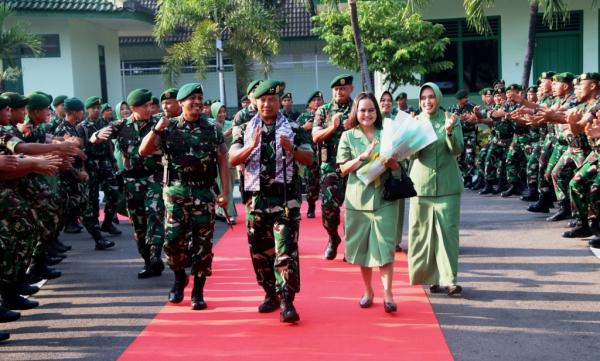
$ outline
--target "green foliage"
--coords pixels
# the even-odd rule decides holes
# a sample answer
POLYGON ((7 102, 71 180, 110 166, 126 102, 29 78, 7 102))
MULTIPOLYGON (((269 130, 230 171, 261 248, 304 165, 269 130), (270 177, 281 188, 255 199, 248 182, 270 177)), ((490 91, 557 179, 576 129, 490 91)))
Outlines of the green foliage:
POLYGON ((276 8, 267 1, 247 0, 158 0, 159 9, 155 19, 154 35, 159 46, 166 48, 167 53, 164 59, 163 73, 167 84, 174 85, 184 66, 193 65, 197 67, 198 78, 203 78, 207 68, 207 61, 216 54, 215 42, 219 38, 224 38, 223 47, 225 51, 233 60, 239 83, 245 87, 245 83, 252 73, 252 60, 261 64, 265 73, 270 69, 270 58, 279 51, 280 31, 282 24, 277 18, 276 8), (173 44, 169 42, 170 36, 190 30, 192 34, 188 40, 173 44))
MULTIPOLYGON (((393 90, 404 84, 419 84, 420 80, 416 75, 442 71, 451 68, 453 63, 442 60, 445 50, 450 41, 442 36, 444 29, 442 25, 435 25, 422 19, 419 14, 411 14, 403 21, 399 21, 399 15, 405 13, 405 3, 395 0, 374 0, 357 2, 360 29, 370 71, 378 71, 384 74, 384 82, 393 90)), ((331 62, 343 68, 356 71, 360 68, 354 43, 349 11, 328 10, 312 18, 316 26, 312 32, 326 42, 323 51, 330 55, 331 62)))

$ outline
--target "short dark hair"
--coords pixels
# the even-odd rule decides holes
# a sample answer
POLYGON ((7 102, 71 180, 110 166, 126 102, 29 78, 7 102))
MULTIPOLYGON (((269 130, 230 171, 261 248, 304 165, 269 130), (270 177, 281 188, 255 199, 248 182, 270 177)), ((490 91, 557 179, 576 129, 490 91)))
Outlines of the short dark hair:
POLYGON ((349 120, 352 128, 353 128, 359 125, 357 118, 358 104, 359 106, 360 101, 366 99, 370 99, 373 103, 376 110, 376 119, 374 125, 376 129, 383 129, 383 118, 376 98, 373 93, 362 92, 354 98, 352 107, 351 112, 349 116, 349 120))

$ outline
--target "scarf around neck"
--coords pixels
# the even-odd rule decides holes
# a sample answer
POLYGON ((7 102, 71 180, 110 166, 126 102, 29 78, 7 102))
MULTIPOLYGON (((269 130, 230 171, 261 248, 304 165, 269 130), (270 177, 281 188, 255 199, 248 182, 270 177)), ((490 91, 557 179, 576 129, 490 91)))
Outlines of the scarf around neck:
MULTIPOLYGON (((294 140, 294 133, 287 119, 283 116, 281 112, 278 112, 275 124, 276 132, 275 140, 276 144, 276 177, 275 182, 280 183, 284 183, 283 172, 283 149, 280 144, 280 140, 281 136, 285 136, 293 142, 294 140)), ((244 191, 260 191, 260 176, 261 146, 257 146, 252 152, 245 163, 244 174, 244 191)), ((263 126, 263 121, 257 113, 248 123, 244 136, 244 143, 247 144, 251 143, 256 127, 263 126)), ((293 159, 292 155, 289 151, 286 155, 286 176, 285 183, 290 183, 293 175, 293 159)))

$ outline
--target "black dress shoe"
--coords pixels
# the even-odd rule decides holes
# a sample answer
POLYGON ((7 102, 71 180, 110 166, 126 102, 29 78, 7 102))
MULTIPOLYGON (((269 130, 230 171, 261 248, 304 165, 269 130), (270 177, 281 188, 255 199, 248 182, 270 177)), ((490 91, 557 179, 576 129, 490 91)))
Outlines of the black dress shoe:
POLYGON ((105 250, 111 248, 115 246, 115 242, 106 239, 102 237, 102 238, 95 240, 95 250, 105 250))
POLYGON ((359 306, 362 308, 370 308, 373 304, 373 299, 371 298, 367 298, 363 296, 359 301, 359 306))
POLYGON ((39 302, 29 300, 20 295, 16 294, 11 294, 9 295, 3 294, 2 299, 3 297, 3 303, 5 307, 11 310, 26 310, 35 308, 39 306, 39 302))
POLYGON ((123 233, 113 225, 112 222, 108 221, 110 222, 104 222, 101 227, 100 230, 103 232, 109 233, 111 235, 120 235, 123 233))
POLYGON ((258 312, 261 313, 270 313, 276 311, 279 306, 280 301, 279 300, 278 296, 275 294, 271 294, 273 295, 266 294, 263 303, 261 303, 258 307, 258 312))
POLYGON ((0 331, 0 341, 4 341, 9 339, 10 338, 10 334, 7 332, 0 331))
POLYGON ((21 314, 18 312, 10 310, 2 306, 0 306, 0 323, 4 323, 11 322, 18 320, 20 318, 21 314))
POLYGON ((384 311, 387 313, 392 313, 397 311, 397 306, 394 302, 390 302, 384 301, 384 311))
POLYGON ((566 238, 585 238, 593 235, 594 234, 592 230, 588 225, 587 222, 580 224, 568 231, 564 232, 562 236, 566 238))
POLYGON ((17 291, 20 295, 24 295, 29 296, 37 293, 41 289, 38 287, 27 283, 23 283, 17 287, 17 291))
POLYGON ((432 285, 429 287, 430 293, 434 294, 439 293, 440 293, 444 292, 443 288, 438 285, 432 285))
POLYGON ((450 286, 446 287, 447 295, 450 296, 459 295, 461 294, 463 289, 462 288, 460 285, 452 285, 454 286, 450 286))
POLYGON ((169 293, 168 298, 169 303, 179 303, 183 301, 184 295, 184 290, 187 285, 189 281, 188 277, 185 270, 175 272, 175 280, 173 285, 169 293))

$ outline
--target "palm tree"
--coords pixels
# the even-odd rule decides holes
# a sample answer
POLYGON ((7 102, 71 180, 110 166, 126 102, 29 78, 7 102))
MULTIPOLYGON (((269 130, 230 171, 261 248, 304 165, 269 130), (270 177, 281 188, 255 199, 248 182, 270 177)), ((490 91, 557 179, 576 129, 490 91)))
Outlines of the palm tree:
MULTIPOLYGON (((525 89, 529 84, 530 75, 533 61, 536 39, 536 31, 537 15, 540 8, 544 10, 543 19, 550 29, 554 28, 568 20, 568 0, 529 0, 530 10, 530 18, 528 36, 528 44, 525 56, 524 65, 522 76, 522 85, 525 89)), ((463 0, 463 6, 465 10, 468 24, 481 34, 485 34, 490 32, 490 27, 485 13, 485 9, 494 6, 495 0, 463 0)), ((406 0, 408 5, 405 16, 411 13, 420 11, 430 0, 406 0)), ((592 4, 596 4, 598 0, 594 0, 592 4)))
POLYGON ((222 40, 223 51, 227 53, 232 60, 236 73, 238 89, 242 89, 247 84, 252 73, 253 60, 260 64, 266 76, 272 64, 269 59, 279 51, 280 30, 282 25, 277 18, 276 8, 267 1, 235 0, 158 0, 158 11, 155 18, 154 35, 159 46, 167 49, 164 59, 163 72, 167 84, 174 85, 184 66, 195 65, 198 76, 202 79, 207 69, 207 61, 215 55, 217 40, 222 40), (182 32, 189 32, 190 36, 185 41, 173 42, 173 36, 182 32))
POLYGON ((4 84, 6 80, 14 80, 20 76, 20 71, 17 67, 18 52, 22 48, 27 48, 36 56, 42 55, 41 39, 36 35, 28 32, 25 25, 21 23, 17 23, 11 26, 6 26, 6 19, 13 14, 12 8, 7 3, 0 5, 0 90, 4 91, 4 84))

